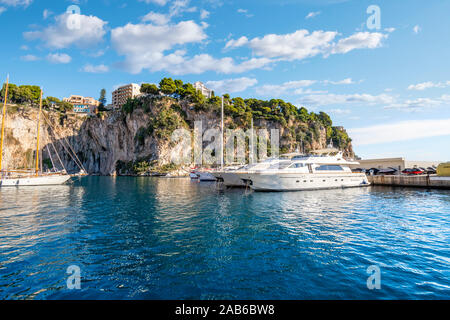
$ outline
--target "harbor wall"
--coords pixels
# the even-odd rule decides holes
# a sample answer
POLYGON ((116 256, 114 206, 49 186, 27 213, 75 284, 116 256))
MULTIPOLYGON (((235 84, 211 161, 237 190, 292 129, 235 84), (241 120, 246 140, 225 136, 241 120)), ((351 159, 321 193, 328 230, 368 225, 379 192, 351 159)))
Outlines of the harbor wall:
POLYGON ((450 177, 439 177, 435 175, 408 176, 398 175, 382 175, 380 176, 369 176, 369 181, 374 185, 396 186, 405 187, 437 188, 450 189, 450 177))

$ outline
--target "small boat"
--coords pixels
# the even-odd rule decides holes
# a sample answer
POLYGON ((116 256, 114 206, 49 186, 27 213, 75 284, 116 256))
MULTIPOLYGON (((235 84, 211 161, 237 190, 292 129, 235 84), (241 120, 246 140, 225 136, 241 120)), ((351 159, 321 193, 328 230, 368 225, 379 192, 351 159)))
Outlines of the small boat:
POLYGON ((38 116, 36 148, 36 165, 35 170, 3 170, 2 164, 3 156, 3 149, 5 125, 9 81, 9 77, 8 75, 6 84, 5 95, 2 113, 1 131, 0 154, 0 187, 36 186, 62 185, 72 178, 65 170, 50 172, 47 173, 42 171, 42 168, 39 168, 39 157, 40 149, 39 145, 40 141, 40 124, 42 109, 42 103, 43 91, 40 92, 40 103, 38 116))
POLYGON ((198 179, 202 182, 216 181, 217 180, 215 176, 211 173, 213 172, 203 171, 197 171, 196 173, 198 177, 198 179))
POLYGON ((199 179, 199 178, 198 174, 194 171, 192 171, 189 175, 192 180, 196 180, 199 179))

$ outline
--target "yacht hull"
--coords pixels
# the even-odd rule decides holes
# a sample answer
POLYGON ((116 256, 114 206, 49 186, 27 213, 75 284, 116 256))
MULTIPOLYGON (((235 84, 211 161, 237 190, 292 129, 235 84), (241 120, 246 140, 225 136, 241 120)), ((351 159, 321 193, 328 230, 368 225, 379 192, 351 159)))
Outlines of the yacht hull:
POLYGON ((201 181, 207 182, 208 181, 216 181, 216 177, 212 174, 208 172, 197 172, 198 178, 201 181))
POLYGON ((254 191, 303 191, 310 190, 333 189, 343 188, 362 187, 370 186, 367 176, 363 174, 291 174, 287 173, 283 174, 248 174, 244 180, 254 191))
POLYGON ((245 183, 239 175, 232 171, 228 172, 224 171, 226 172, 217 172, 212 174, 220 181, 223 181, 223 184, 227 187, 245 187, 245 183))
POLYGON ((13 178, 9 178, 0 180, 0 187, 8 187, 29 186, 40 186, 57 185, 61 185, 67 182, 72 177, 69 175, 55 175, 51 176, 27 177, 13 178))

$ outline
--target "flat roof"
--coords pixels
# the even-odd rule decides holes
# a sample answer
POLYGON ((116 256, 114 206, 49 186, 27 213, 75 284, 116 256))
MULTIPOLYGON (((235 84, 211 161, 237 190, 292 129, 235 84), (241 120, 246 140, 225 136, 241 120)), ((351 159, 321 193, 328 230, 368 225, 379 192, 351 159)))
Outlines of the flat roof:
POLYGON ((371 161, 385 162, 392 161, 406 161, 406 159, 401 157, 397 157, 399 158, 387 158, 371 159, 367 159, 357 160, 361 162, 366 161, 368 162, 371 161))

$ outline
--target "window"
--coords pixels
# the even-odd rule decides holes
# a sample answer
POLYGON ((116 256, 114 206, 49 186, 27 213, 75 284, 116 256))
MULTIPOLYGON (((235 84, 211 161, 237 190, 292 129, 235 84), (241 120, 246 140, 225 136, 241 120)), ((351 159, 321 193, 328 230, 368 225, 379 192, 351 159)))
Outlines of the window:
POLYGON ((323 165, 321 166, 316 168, 315 170, 318 171, 343 171, 343 168, 341 166, 337 165, 323 165))
POLYGON ((300 168, 304 167, 304 164, 302 163, 294 163, 293 165, 288 168, 300 168))
POLYGON ((291 161, 286 161, 288 162, 282 162, 274 164, 269 167, 269 169, 285 169, 289 167, 292 163, 291 161))

